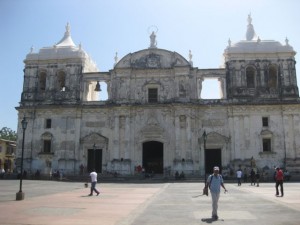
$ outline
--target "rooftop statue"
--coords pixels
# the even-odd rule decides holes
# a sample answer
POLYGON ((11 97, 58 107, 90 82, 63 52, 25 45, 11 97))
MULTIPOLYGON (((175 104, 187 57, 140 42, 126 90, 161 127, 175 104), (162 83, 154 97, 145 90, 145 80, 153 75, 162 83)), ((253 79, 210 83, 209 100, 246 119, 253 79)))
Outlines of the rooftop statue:
POLYGON ((115 61, 114 66, 118 63, 118 53, 116 51, 115 55, 114 60, 115 61))
POLYGON ((156 36, 154 32, 153 30, 150 36, 150 48, 156 48, 157 45, 156 36))
POLYGON ((252 20, 251 15, 250 13, 248 16, 248 23, 246 35, 246 40, 249 41, 254 40, 252 39, 256 36, 255 33, 254 28, 252 24, 252 20))
POLYGON ((189 62, 193 67, 193 63, 192 58, 193 56, 191 50, 189 50, 189 62))

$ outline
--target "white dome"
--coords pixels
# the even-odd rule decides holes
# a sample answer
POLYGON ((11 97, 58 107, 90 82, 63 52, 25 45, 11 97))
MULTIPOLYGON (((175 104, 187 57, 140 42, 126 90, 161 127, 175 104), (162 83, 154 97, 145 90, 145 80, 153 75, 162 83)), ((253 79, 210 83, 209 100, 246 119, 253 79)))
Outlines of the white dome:
POLYGON ((74 43, 71 37, 70 32, 70 28, 69 24, 67 24, 65 33, 63 37, 58 43, 51 47, 44 47, 40 49, 37 53, 33 52, 33 48, 32 48, 30 53, 26 56, 25 62, 27 61, 48 60, 69 59, 78 59, 82 61, 85 61, 87 66, 85 67, 89 71, 98 71, 96 64, 93 61, 86 52, 82 49, 80 44, 78 48, 74 43))
POLYGON ((262 40, 256 36, 253 25, 251 23, 252 19, 250 14, 248 17, 248 22, 246 36, 246 40, 242 40, 236 43, 232 44, 230 39, 228 46, 224 51, 225 61, 230 59, 241 58, 249 58, 253 59, 258 57, 258 55, 265 57, 267 55, 274 58, 281 57, 278 55, 284 55, 284 57, 293 57, 297 53, 293 49, 293 47, 288 44, 288 40, 286 38, 286 44, 284 45, 277 41, 271 40, 262 40))
POLYGON ((252 40, 250 41, 241 41, 236 43, 231 46, 228 46, 225 51, 227 53, 261 53, 288 52, 292 52, 294 51, 292 47, 288 45, 282 45, 280 42, 271 40, 262 40, 262 41, 258 39, 257 41, 252 40))

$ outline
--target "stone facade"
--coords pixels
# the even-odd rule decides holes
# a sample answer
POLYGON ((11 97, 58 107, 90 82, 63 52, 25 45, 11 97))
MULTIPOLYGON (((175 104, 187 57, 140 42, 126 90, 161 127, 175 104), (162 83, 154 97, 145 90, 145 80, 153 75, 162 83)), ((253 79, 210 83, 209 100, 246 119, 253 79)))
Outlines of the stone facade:
MULTIPOLYGON (((39 170, 43 173, 48 173, 52 170, 62 170, 67 174, 79 174, 81 164, 88 171, 95 167, 98 172, 132 175, 140 164, 148 172, 167 175, 172 175, 177 171, 195 175, 209 173, 215 164, 225 169, 252 168, 254 161, 256 169, 267 170, 279 165, 288 167, 292 172, 297 170, 300 157, 300 142, 297 138, 300 134, 300 109, 294 57, 296 53, 286 40, 285 46, 275 41, 264 41, 255 37, 250 17, 248 21, 247 40, 232 44, 230 40, 224 52, 225 68, 213 69, 199 69, 193 66, 191 52, 189 61, 177 53, 157 48, 156 36, 152 33, 150 37, 150 48, 128 54, 115 64, 114 68, 107 72, 99 72, 93 62, 81 47, 76 47, 71 38, 68 24, 65 35, 58 44, 48 48, 42 48, 38 53, 30 52, 25 59, 24 83, 19 110, 19 122, 26 115, 28 122, 26 133, 24 160, 24 169, 31 171, 39 170), (221 98, 213 100, 201 99, 202 83, 205 78, 218 78, 220 84, 221 98), (108 100, 98 101, 99 82, 106 82, 108 100)), ((18 135, 18 157, 21 152, 22 130, 20 125, 18 135)))

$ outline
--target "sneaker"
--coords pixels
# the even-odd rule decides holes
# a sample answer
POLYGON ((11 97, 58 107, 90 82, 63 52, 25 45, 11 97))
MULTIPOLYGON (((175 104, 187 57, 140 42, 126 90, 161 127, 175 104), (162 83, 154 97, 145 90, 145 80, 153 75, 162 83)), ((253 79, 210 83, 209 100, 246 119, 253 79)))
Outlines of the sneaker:
POLYGON ((92 194, 90 194, 87 196, 92 196, 92 194))
POLYGON ((100 193, 99 191, 97 194, 97 197, 100 193))

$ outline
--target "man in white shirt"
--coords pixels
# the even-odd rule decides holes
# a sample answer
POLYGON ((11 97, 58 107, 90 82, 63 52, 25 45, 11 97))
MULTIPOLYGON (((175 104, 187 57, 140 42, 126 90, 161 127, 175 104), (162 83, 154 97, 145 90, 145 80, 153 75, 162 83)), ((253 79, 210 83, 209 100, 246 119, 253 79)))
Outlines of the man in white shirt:
POLYGON ((100 193, 96 188, 97 180, 97 174, 94 169, 90 174, 91 180, 91 190, 89 196, 92 196, 94 191, 97 193, 97 197, 100 193))
POLYGON ((239 171, 238 169, 236 173, 238 184, 238 186, 241 186, 241 184, 242 172, 240 168, 239 171))

